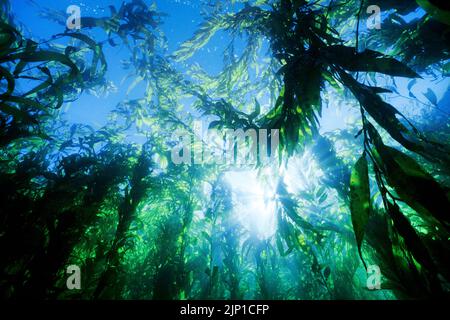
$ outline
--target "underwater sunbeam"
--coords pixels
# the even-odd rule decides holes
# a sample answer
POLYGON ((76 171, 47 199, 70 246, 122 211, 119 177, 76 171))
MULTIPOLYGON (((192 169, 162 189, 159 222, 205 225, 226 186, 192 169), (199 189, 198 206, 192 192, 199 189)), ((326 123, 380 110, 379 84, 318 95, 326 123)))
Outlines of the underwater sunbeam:
POLYGON ((266 239, 273 235, 276 229, 276 221, 275 214, 276 204, 274 198, 274 183, 265 176, 258 176, 257 170, 251 170, 247 171, 230 171, 225 174, 225 179, 231 187, 234 213, 244 227, 251 233, 262 239, 266 239))

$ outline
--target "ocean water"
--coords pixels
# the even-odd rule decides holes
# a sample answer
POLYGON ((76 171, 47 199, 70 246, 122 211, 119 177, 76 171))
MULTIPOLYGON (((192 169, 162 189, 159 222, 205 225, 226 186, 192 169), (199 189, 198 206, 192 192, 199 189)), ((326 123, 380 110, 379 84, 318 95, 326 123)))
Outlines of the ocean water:
MULTIPOLYGON (((393 77, 380 73, 368 75, 355 71, 357 80, 389 89, 379 96, 398 110, 398 118, 413 128, 413 142, 427 148, 409 148, 391 133, 400 127, 377 118, 376 127, 385 143, 407 154, 385 163, 398 165, 395 170, 383 163, 383 155, 362 118, 360 105, 348 90, 323 87, 320 94, 322 111, 318 116, 318 129, 311 143, 291 153, 287 149, 267 166, 244 166, 213 164, 173 165, 173 141, 166 139, 170 132, 164 121, 174 116, 191 121, 185 127, 201 135, 222 113, 248 116, 259 103, 262 109, 256 118, 277 108, 276 98, 283 95, 281 87, 271 93, 269 85, 256 93, 250 89, 244 93, 232 91, 216 93, 204 82, 200 91, 216 98, 208 111, 201 109, 195 96, 180 96, 171 108, 155 108, 158 117, 144 119, 160 132, 151 131, 151 165, 143 161, 150 135, 133 125, 122 131, 111 153, 74 147, 64 151, 64 141, 50 141, 36 147, 18 143, 9 150, 14 155, 8 158, 8 143, 2 151, 2 187, 14 180, 21 182, 3 200, 12 204, 5 211, 17 213, 18 219, 6 213, 0 235, 0 248, 37 226, 24 247, 18 244, 1 268, 2 295, 7 297, 35 295, 41 298, 78 299, 267 299, 394 299, 448 296, 448 282, 435 278, 433 274, 448 280, 448 221, 438 215, 450 208, 437 209, 430 197, 436 196, 436 203, 448 203, 450 183, 447 156, 432 158, 442 144, 448 148, 450 105, 450 77, 440 70, 450 61, 443 58, 439 63, 421 69, 419 78, 393 77), (354 203, 364 197, 351 195, 364 183, 357 159, 367 161, 367 192, 369 198, 361 211, 370 206, 370 215, 364 223, 367 241, 358 252, 358 224, 366 218, 355 218, 354 203), (87 279, 81 291, 67 291, 65 269, 69 264, 79 266, 87 279), (119 181, 112 182, 103 176, 104 163, 121 156, 127 158, 126 173, 107 168, 119 181), (22 165, 38 170, 27 162, 27 156, 43 155, 38 165, 42 172, 23 184, 22 165), (369 270, 381 270, 387 287, 367 290, 369 270), (98 156, 97 167, 70 167, 71 161, 78 156, 89 161, 98 156), (406 220, 397 220, 386 205, 388 199, 399 206, 406 220), (226 113, 226 99, 239 102, 234 113, 226 113), (389 261, 395 257, 399 267, 393 279, 389 261), (430 147, 419 131, 438 141, 430 147), (102 197, 102 183, 111 183, 111 190, 102 197), (97 197, 99 201, 84 208, 83 202, 97 197), (420 253, 431 251, 433 264, 420 253), (415 276, 419 284, 404 287, 415 276), (201 123, 204 127, 197 132, 193 123, 201 123), (384 246, 392 249, 392 256, 382 250, 384 246), (80 221, 65 216, 83 216, 80 221), (400 282, 402 290, 391 289, 400 282), (46 272, 45 264, 55 268, 46 272), (57 252, 48 258, 47 252, 57 252)), ((223 3, 223 11, 232 14, 248 8, 246 1, 204 1, 156 0, 144 2, 162 14, 159 30, 165 46, 160 52, 178 73, 194 82, 206 73, 212 79, 221 75, 230 60, 238 58, 247 48, 249 36, 220 30, 187 60, 178 62, 173 55, 200 30, 216 2, 223 3), (231 42, 234 57, 225 56, 231 42)), ((114 112, 120 104, 145 97, 147 90, 145 80, 134 85, 139 77, 131 68, 124 68, 123 61, 130 57, 130 51, 119 39, 116 46, 109 45, 105 31, 94 28, 80 31, 102 44, 108 67, 105 77, 110 84, 104 92, 84 90, 74 101, 65 101, 60 110, 51 111, 54 122, 65 120, 61 140, 68 136, 72 139, 77 125, 85 125, 101 132, 110 125, 114 112)), ((110 16, 110 6, 120 7, 123 1, 11 0, 11 12, 16 26, 24 37, 32 39, 43 48, 53 36, 66 31, 67 7, 75 5, 81 9, 81 17, 105 18, 110 16)), ((245 67, 251 69, 245 79, 257 84, 255 69, 262 69, 274 61, 268 38, 264 38, 255 59, 245 67)), ((361 20, 360 51, 376 46, 377 30, 369 30, 361 20)), ((421 7, 403 17, 405 24, 427 16, 421 7)), ((342 43, 352 47, 354 38, 353 20, 342 43)), ((285 135, 290 125, 302 126, 291 116, 278 129, 285 135)), ((284 58, 274 64, 273 74, 280 82, 284 58)), ((71 40, 63 38, 50 41, 53 45, 68 46, 71 40)), ((391 8, 383 8, 382 25, 390 19, 391 8)), ((20 82, 19 88, 25 90, 29 84, 20 82)), ((305 112, 299 106, 292 114, 305 112)), ((389 52, 394 43, 382 47, 389 52)))

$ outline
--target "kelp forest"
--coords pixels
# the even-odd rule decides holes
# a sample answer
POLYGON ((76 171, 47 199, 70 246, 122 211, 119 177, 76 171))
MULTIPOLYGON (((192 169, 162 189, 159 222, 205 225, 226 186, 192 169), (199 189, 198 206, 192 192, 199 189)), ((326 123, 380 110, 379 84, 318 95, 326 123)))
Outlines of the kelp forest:
POLYGON ((449 299, 450 293, 450 2, 434 0, 197 0, 104 0, 98 1, 0 0, 0 294, 3 300, 366 300, 449 299))

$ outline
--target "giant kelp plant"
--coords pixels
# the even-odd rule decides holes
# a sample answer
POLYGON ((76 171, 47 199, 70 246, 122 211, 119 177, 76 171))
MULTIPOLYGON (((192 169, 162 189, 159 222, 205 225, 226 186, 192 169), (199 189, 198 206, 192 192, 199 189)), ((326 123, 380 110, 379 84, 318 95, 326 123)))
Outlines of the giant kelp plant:
POLYGON ((259 0, 205 1, 201 3, 203 20, 195 34, 175 51, 169 49, 170 35, 163 34, 165 16, 156 5, 143 0, 128 0, 117 6, 111 3, 105 16, 81 16, 81 30, 65 30, 66 14, 30 1, 29 6, 60 27, 50 39, 37 40, 18 23, 8 1, 1 1, 0 42, 0 252, 0 292, 3 299, 378 299, 449 298, 450 288, 450 129, 448 99, 450 44, 450 6, 444 1, 335 0, 259 0), (178 139, 173 133, 182 130, 196 137, 195 122, 207 122, 209 129, 228 130, 279 130, 279 153, 268 162, 237 166, 224 163, 174 163, 171 158, 178 139), (126 58, 119 62, 132 82, 125 95, 109 113, 104 125, 97 127, 69 121, 67 113, 82 96, 111 91, 114 86, 108 77, 108 65, 118 63, 108 52, 119 47, 126 58), (194 58, 219 35, 226 40, 219 53, 223 69, 211 74, 194 58), (366 28, 367 6, 375 4, 384 10, 380 30, 366 28), (344 108, 353 120, 335 130, 320 130, 344 108), (81 288, 72 290, 66 286, 68 265, 81 268, 81 288), (382 273, 380 285, 367 286, 367 279, 374 267, 382 273), (444 87, 444 97, 440 101, 432 85, 444 87), (422 99, 413 88, 428 85, 422 99), (128 98, 130 91, 140 95, 128 98))

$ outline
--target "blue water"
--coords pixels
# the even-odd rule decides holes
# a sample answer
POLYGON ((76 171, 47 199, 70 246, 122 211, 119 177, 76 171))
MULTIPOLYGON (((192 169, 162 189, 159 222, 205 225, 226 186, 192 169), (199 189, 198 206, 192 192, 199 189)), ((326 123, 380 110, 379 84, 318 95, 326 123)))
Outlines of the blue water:
MULTIPOLYGON (((105 46, 104 50, 108 61, 108 69, 107 78, 114 83, 118 90, 99 97, 86 93, 82 94, 78 100, 66 105, 64 117, 69 123, 83 123, 99 128, 106 124, 109 112, 120 102, 126 99, 135 99, 144 96, 145 87, 138 85, 127 95, 127 89, 133 82, 135 77, 131 77, 124 81, 128 71, 122 68, 120 60, 126 58, 128 54, 127 50, 120 45, 116 47, 105 46)), ((58 11, 64 14, 68 6, 75 5, 80 7, 82 16, 100 17, 109 16, 110 12, 107 6, 112 5, 120 7, 122 0, 75 1, 71 0, 54 1, 48 0, 11 0, 11 7, 17 23, 21 25, 26 35, 37 41, 44 41, 50 39, 52 35, 64 32, 66 27, 41 16, 42 8, 47 8, 58 11)), ((158 11, 167 14, 163 19, 162 31, 166 34, 169 53, 175 51, 181 43, 192 37, 202 21, 200 1, 176 0, 155 0, 158 11)), ((208 44, 188 60, 188 64, 198 64, 211 75, 217 74, 223 68, 223 58, 222 53, 229 40, 224 33, 219 32, 208 44)), ((414 94, 421 102, 414 110, 423 107, 429 108, 433 107, 423 94, 431 87, 440 102, 436 108, 445 114, 450 114, 449 100, 450 102, 449 79, 435 79, 431 76, 424 76, 424 79, 418 80, 413 88, 414 94)), ((357 117, 357 110, 352 110, 351 105, 338 108, 325 108, 321 122, 321 131, 326 132, 344 128, 357 117)), ((406 113, 412 109, 410 99, 400 97, 389 100, 400 110, 406 113)), ((410 79, 397 79, 396 83, 398 92, 403 96, 408 97, 407 85, 410 79)), ((101 32, 82 30, 91 34, 98 41, 106 40, 106 35, 101 32)), ((229 11, 237 10, 243 5, 233 4, 230 0, 229 11)), ((412 19, 417 17, 424 13, 418 12, 406 18, 412 19)), ((367 32, 362 25, 362 33, 367 32)), ((237 47, 243 44, 238 42, 237 47)), ((147 0, 148 4, 154 3, 147 0)), ((177 67, 183 69, 182 65, 177 67)))
MULTIPOLYGON (((117 92, 111 92, 106 96, 98 97, 85 93, 77 100, 64 108, 67 112, 64 117, 71 123, 81 123, 90 125, 96 128, 103 126, 107 121, 108 114, 117 104, 125 99, 134 99, 142 97, 144 88, 138 85, 127 95, 126 90, 133 82, 136 77, 131 77, 123 83, 123 79, 128 75, 128 71, 122 68, 120 60, 127 58, 128 51, 120 45, 116 47, 105 46, 104 51, 108 61, 108 69, 107 78, 115 84, 118 88, 117 92)), ((68 0, 58 1, 45 0, 41 1, 13 0, 11 4, 12 10, 17 23, 21 26, 26 35, 37 41, 46 41, 54 35, 65 31, 65 27, 41 15, 42 8, 47 8, 65 13, 67 6, 76 5, 80 7, 82 16, 97 17, 109 16, 110 12, 108 6, 113 5, 119 8, 122 2, 121 0, 79 1, 68 0)), ((168 52, 174 52, 181 43, 189 39, 197 29, 202 20, 199 1, 157 0, 156 5, 158 11, 167 14, 164 18, 161 28, 167 38, 168 52)), ((210 44, 203 48, 191 59, 189 63, 197 63, 210 74, 216 74, 222 69, 223 63, 221 55, 209 53, 214 52, 219 52, 224 49, 225 42, 224 40, 225 34, 213 38, 210 44)), ((101 41, 106 39, 106 35, 100 32, 86 31, 94 35, 94 39, 101 41)), ((232 4, 229 9, 233 9, 232 4)))

